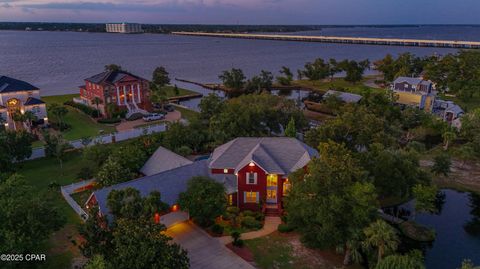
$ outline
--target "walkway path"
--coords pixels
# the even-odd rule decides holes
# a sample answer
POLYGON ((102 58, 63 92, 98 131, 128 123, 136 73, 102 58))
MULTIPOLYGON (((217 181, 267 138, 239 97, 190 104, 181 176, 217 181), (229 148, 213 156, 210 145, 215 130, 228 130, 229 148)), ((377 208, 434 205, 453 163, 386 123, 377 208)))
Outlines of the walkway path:
POLYGON ((174 239, 172 240, 179 244, 188 251, 188 256, 190 260, 190 268, 195 269, 254 269, 254 267, 231 251, 220 242, 211 236, 191 222, 184 222, 167 229, 166 234, 174 239))
MULTIPOLYGON (((270 234, 277 230, 279 224, 281 224, 281 220, 280 217, 265 217, 264 225, 262 229, 255 231, 244 233, 240 236, 242 240, 247 240, 262 237, 270 234)), ((221 243, 225 245, 231 242, 232 242, 232 240, 231 236, 224 236, 217 239, 221 242, 221 243)))

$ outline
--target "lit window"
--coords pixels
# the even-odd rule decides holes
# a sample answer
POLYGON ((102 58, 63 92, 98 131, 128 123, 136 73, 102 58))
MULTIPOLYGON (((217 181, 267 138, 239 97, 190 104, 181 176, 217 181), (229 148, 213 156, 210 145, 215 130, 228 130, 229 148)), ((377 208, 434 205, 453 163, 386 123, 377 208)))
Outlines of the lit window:
POLYGON ((273 174, 269 174, 268 176, 267 174, 267 187, 276 187, 277 185, 277 177, 278 179, 277 175, 273 174))
POLYGON ((246 173, 247 183, 248 184, 257 184, 257 173, 246 173))
POLYGON ((228 169, 226 168, 222 171, 226 174, 228 173, 228 169))
POLYGON ((287 195, 291 188, 291 184, 289 180, 288 181, 288 177, 283 183, 283 196, 286 196, 287 195))
POLYGON ((228 205, 231 205, 229 206, 233 205, 233 195, 231 194, 229 195, 228 196, 228 205))
POLYGON ((245 192, 245 203, 256 203, 257 201, 257 192, 245 192))

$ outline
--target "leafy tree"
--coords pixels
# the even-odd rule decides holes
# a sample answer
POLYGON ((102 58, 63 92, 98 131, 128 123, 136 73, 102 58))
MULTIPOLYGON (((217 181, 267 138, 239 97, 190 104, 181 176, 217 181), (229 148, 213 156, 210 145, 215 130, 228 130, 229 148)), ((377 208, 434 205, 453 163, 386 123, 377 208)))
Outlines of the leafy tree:
POLYGON ((64 121, 64 119, 67 113, 68 113, 68 109, 65 106, 57 104, 58 103, 54 103, 48 106, 48 112, 55 118, 57 123, 60 130, 62 130, 66 129, 67 125, 64 121))
POLYGON ((437 187, 433 185, 429 186, 417 184, 413 188, 413 194, 415 198, 415 211, 422 212, 428 212, 432 213, 437 211, 436 205, 435 204, 438 191, 437 187))
POLYGON ((273 74, 270 72, 265 70, 261 70, 259 77, 260 77, 260 87, 265 90, 270 91, 272 87, 273 83, 273 74))
POLYGON ((450 156, 448 154, 444 153, 445 154, 441 154, 434 157, 434 163, 431 169, 432 172, 436 174, 442 174, 447 177, 451 170, 451 164, 452 164, 450 156))
POLYGON ((15 170, 15 163, 22 161, 31 156, 32 152, 32 146, 33 138, 31 134, 27 132, 23 131, 16 132, 10 131, 0 131, 0 174, 2 173, 11 172, 15 170))
POLYGON ((379 71, 383 74, 384 78, 384 80, 390 82, 394 80, 396 75, 395 64, 394 66, 395 61, 391 54, 387 54, 383 59, 379 60, 374 63, 375 69, 375 70, 379 71))
POLYGON ((171 242, 171 238, 164 234, 165 226, 140 220, 120 219, 116 221, 116 226, 113 230, 112 250, 112 255, 109 259, 109 263, 112 268, 127 269, 156 268, 189 268, 189 260, 187 256, 187 252, 178 245, 171 242))
POLYGON ((377 253, 377 265, 381 262, 383 257, 388 253, 394 252, 396 250, 399 243, 399 239, 395 229, 388 224, 384 221, 379 219, 375 222, 371 223, 368 227, 364 229, 365 239, 363 243, 364 248, 368 250, 372 249, 376 249, 377 253))
POLYGON ((225 212, 227 202, 226 198, 225 189, 223 185, 211 179, 203 177, 194 177, 188 182, 188 186, 186 192, 181 193, 179 197, 179 203, 180 207, 188 211, 190 215, 196 222, 202 226, 208 226, 213 222, 215 218, 221 215, 225 212))
POLYGON ((337 59, 330 58, 328 64, 329 70, 328 74, 329 72, 330 81, 333 81, 333 78, 335 75, 336 74, 342 71, 342 70, 339 65, 339 63, 335 60, 337 59))
POLYGON ((285 134, 287 137, 291 137, 296 138, 297 134, 295 123, 295 119, 292 117, 289 122, 285 130, 285 134))
POLYGON ((199 102, 200 114, 200 118, 203 120, 208 121, 214 116, 222 112, 224 108, 225 104, 221 97, 213 93, 210 93, 209 95, 201 99, 200 104, 199 102))
POLYGON ((48 157, 55 157, 59 163, 60 167, 60 169, 63 169, 63 161, 66 155, 67 150, 71 149, 72 147, 69 142, 63 139, 62 135, 61 134, 57 135, 54 135, 48 132, 44 132, 43 135, 45 143, 45 152, 48 157))
POLYGON ((135 173, 131 171, 126 167, 123 166, 119 161, 112 158, 108 158, 102 166, 98 172, 96 177, 98 181, 101 186, 109 186, 134 179, 135 177, 135 173))
POLYGON ((195 119, 190 120, 189 124, 185 125, 179 122, 169 124, 168 129, 164 134, 163 145, 173 151, 177 152, 183 147, 188 147, 191 151, 196 152, 202 151, 206 145, 209 141, 209 137, 208 128, 204 123, 199 120, 194 118, 195 119))
POLYGON ((99 97, 95 97, 93 100, 93 102, 96 106, 96 109, 99 110, 99 106, 102 102, 102 101, 99 97))
POLYGON ((48 194, 44 195, 38 195, 38 191, 36 191, 26 184, 22 177, 18 175, 13 175, 3 181, 0 181, 0 253, 32 253, 39 249, 50 236, 51 232, 57 230, 63 226, 65 220, 59 212, 57 205, 53 201, 52 196, 48 194))
POLYGON ((155 213, 162 213, 168 210, 169 206, 161 201, 161 197, 160 193, 155 191, 150 193, 147 197, 142 198, 139 191, 133 188, 127 188, 122 190, 112 190, 108 196, 107 201, 108 207, 115 218, 121 218, 135 220, 140 219, 151 220, 155 213))
POLYGON ((153 72, 152 77, 152 82, 158 87, 164 87, 164 86, 169 84, 170 82, 169 74, 164 67, 160 66, 161 67, 157 67, 153 72))
POLYGON ((94 207, 90 209, 90 216, 84 224, 78 226, 79 233, 82 237, 84 239, 79 247, 83 255, 90 258, 100 255, 104 258, 106 258, 112 255, 111 250, 112 246, 111 242, 112 238, 111 230, 107 228, 108 222, 105 216, 98 214, 98 207, 94 207))
POLYGON ((422 254, 419 250, 415 250, 403 255, 397 254, 388 256, 383 259, 376 265, 375 269, 389 269, 398 268, 419 269, 423 269, 425 268, 422 254))
POLYGON ((444 150, 448 150, 448 149, 450 142, 454 140, 457 136, 455 130, 454 130, 451 128, 447 128, 442 134, 442 135, 444 146, 443 145, 444 150))
POLYGON ((344 60, 338 64, 339 68, 346 72, 345 81, 355 83, 362 80, 364 71, 369 68, 369 64, 370 64, 368 60, 366 60, 358 62, 351 60, 352 61, 346 60, 344 60))
POLYGON ((223 83, 225 87, 236 90, 240 90, 244 87, 246 77, 241 69, 237 69, 233 68, 229 71, 223 71, 219 78, 223 83))
POLYGON ((94 255, 87 263, 84 268, 85 269, 107 269, 107 263, 102 255, 94 255))
POLYGON ((329 64, 324 61, 324 59, 318 58, 312 63, 310 62, 305 64, 304 69, 304 70, 299 72, 299 73, 301 77, 305 77, 312 81, 315 81, 323 79, 329 76, 330 76, 330 68, 329 64))
POLYGON ((286 86, 291 85, 291 84, 293 80, 293 74, 289 68, 283 65, 280 71, 280 72, 282 75, 283 76, 278 76, 276 79, 279 84, 286 86))
POLYGON ((259 95, 245 95, 226 101, 225 106, 221 113, 214 115, 210 121, 210 133, 215 142, 222 143, 235 137, 244 136, 266 136, 272 133, 280 133, 282 126, 286 126, 288 122, 293 116, 298 128, 304 126, 306 122, 302 113, 295 104, 294 100, 288 100, 281 97, 268 94, 261 94, 259 95))
POLYGON ((117 71, 121 71, 123 70, 121 66, 116 64, 107 64, 109 65, 105 65, 105 71, 110 71, 114 72, 117 71))
POLYGON ((292 187, 286 200, 286 208, 289 224, 294 225, 302 235, 302 239, 309 245, 326 248, 344 245, 370 223, 376 213, 376 195, 374 186, 369 183, 363 183, 364 173, 357 161, 345 146, 331 142, 321 143, 319 147, 320 157, 311 161, 309 165, 309 173, 307 174, 301 169, 288 177, 292 180, 292 187))

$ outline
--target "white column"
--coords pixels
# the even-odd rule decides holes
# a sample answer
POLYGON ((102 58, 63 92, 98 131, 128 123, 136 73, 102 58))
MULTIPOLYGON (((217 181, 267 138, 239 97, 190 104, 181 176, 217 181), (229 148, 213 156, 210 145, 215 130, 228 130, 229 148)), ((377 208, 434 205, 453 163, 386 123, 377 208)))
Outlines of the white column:
POLYGON ((141 100, 141 96, 140 91, 141 93, 140 89, 140 85, 141 84, 137 83, 137 87, 138 97, 138 103, 139 103, 143 102, 141 100))
POLYGON ((127 99, 126 86, 123 86, 124 98, 124 104, 127 105, 127 99))
POLYGON ((116 86, 117 100, 117 105, 120 105, 120 97, 119 88, 120 87, 116 86))
POLYGON ((135 96, 136 96, 134 90, 134 84, 131 84, 130 86, 130 90, 132 94, 132 102, 135 103, 136 103, 135 96))

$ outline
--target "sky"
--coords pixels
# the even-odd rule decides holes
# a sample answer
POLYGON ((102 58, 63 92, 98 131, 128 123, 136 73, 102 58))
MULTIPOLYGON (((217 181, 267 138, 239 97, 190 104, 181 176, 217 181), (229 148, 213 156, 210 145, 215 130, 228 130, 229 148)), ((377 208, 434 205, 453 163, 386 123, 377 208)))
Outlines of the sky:
POLYGON ((34 21, 57 22, 128 22, 170 24, 318 24, 466 24, 479 24, 480 0, 136 0, 0 0, 0 21, 34 21))

